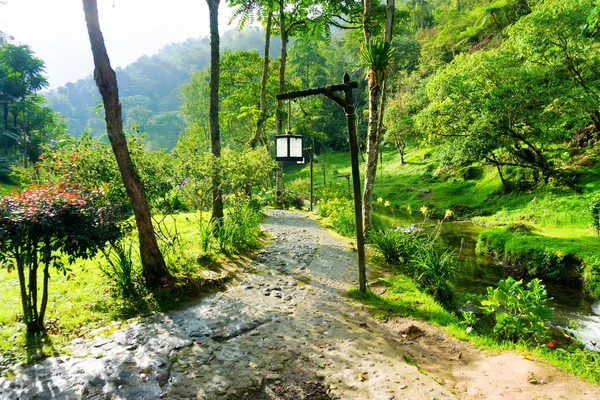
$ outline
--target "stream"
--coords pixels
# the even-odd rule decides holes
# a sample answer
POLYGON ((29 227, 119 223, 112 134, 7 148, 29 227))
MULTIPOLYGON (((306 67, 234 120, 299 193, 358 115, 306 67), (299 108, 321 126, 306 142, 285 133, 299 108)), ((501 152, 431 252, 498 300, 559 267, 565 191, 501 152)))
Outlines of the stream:
MULTIPOLYGON (((510 271, 504 266, 495 261, 476 256, 475 248, 481 227, 470 222, 445 222, 442 227, 440 239, 444 245, 456 249, 457 255, 460 251, 459 263, 455 288, 459 298, 464 298, 465 293, 481 294, 485 293, 488 286, 496 286, 499 280, 507 278, 510 271)), ((600 302, 594 303, 593 299, 584 293, 582 289, 554 283, 544 282, 550 298, 549 305, 554 307, 554 319, 550 322, 554 326, 561 327, 571 332, 590 349, 600 350, 600 302), (599 344, 595 347, 591 342, 599 344)), ((378 215, 384 224, 391 226, 407 226, 412 223, 408 218, 394 217, 387 215, 378 215)))

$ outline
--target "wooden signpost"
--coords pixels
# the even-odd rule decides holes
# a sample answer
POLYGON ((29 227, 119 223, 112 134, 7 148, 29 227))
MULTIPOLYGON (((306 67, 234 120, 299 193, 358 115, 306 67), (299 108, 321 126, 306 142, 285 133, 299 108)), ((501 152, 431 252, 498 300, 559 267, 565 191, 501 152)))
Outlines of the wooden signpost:
POLYGON ((343 77, 343 83, 321 87, 285 93, 277 95, 277 100, 287 100, 317 95, 323 95, 330 99, 343 108, 347 117, 351 163, 353 185, 355 218, 359 274, 359 290, 366 293, 366 276, 364 246, 364 238, 362 220, 362 210, 361 201, 360 178, 358 160, 358 151, 355 107, 352 94, 352 90, 358 87, 358 83, 350 81, 349 75, 346 72, 343 77), (343 92, 343 97, 335 92, 343 92))

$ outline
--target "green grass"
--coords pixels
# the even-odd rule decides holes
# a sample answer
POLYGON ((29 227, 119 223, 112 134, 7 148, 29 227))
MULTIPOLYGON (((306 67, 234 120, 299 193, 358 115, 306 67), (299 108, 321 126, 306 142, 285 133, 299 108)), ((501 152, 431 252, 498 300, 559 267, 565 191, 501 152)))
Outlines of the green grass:
POLYGON ((0 182, 0 195, 9 194, 12 190, 16 188, 14 185, 2 182, 0 182))
POLYGON ((395 316, 408 317, 429 322, 444 329, 450 334, 461 340, 467 341, 482 349, 495 351, 508 350, 515 351, 549 363, 574 374, 581 378, 597 384, 600 383, 600 357, 586 350, 578 350, 571 352, 564 350, 554 350, 544 347, 533 347, 522 343, 498 342, 488 336, 473 333, 467 334, 466 327, 456 315, 446 310, 429 295, 422 292, 413 280, 403 275, 399 274, 379 280, 377 286, 386 289, 383 295, 379 295, 369 290, 364 294, 355 289, 349 291, 350 298, 362 302, 375 319, 384 320, 395 316))
MULTIPOLYGON (((500 227, 518 223, 530 225, 533 229, 533 235, 515 235, 508 243, 509 254, 523 258, 531 251, 536 249, 553 253, 559 256, 569 254, 583 260, 582 276, 586 289, 596 297, 600 299, 600 262, 597 255, 600 251, 600 239, 594 236, 591 216, 588 207, 592 200, 600 198, 600 165, 586 168, 579 182, 581 193, 569 189, 547 185, 534 190, 504 193, 497 171, 492 168, 483 168, 476 178, 469 180, 453 177, 442 179, 435 170, 438 164, 436 148, 410 149, 404 165, 400 165, 400 157, 394 149, 387 147, 384 152, 383 169, 378 170, 373 199, 381 198, 391 203, 390 208, 374 202, 374 209, 380 218, 419 222, 422 218, 418 211, 421 206, 429 207, 431 220, 441 218, 447 209, 453 210, 455 219, 470 219, 479 224, 490 227, 500 227), (412 215, 407 212, 408 206, 412 209, 412 215)), ((330 152, 320 158, 314 169, 315 193, 323 184, 323 166, 324 164, 328 183, 337 181, 342 187, 346 187, 346 178, 334 178, 333 170, 337 170, 342 174, 350 173, 349 156, 348 152, 330 152)), ((308 177, 309 165, 293 165, 285 168, 284 182, 288 183, 308 177)))
MULTIPOLYGON (((130 304, 111 295, 110 282, 102 273, 100 266, 105 262, 100 255, 93 259, 84 261, 80 260, 71 265, 71 273, 66 276, 51 269, 48 305, 46 315, 46 323, 50 327, 48 337, 41 343, 33 344, 26 339, 24 326, 20 321, 22 312, 17 271, 9 271, 5 268, 0 270, 0 375, 6 372, 4 368, 14 362, 30 360, 31 355, 37 351, 50 355, 61 353, 61 348, 75 337, 83 337, 96 328, 107 325, 114 320, 123 320, 135 315, 134 311, 164 310, 179 306, 195 294, 189 289, 190 279, 182 280, 182 284, 168 289, 168 293, 158 293, 139 300, 137 309, 132 310, 130 304)), ((164 220, 163 229, 173 235, 176 229, 181 239, 180 248, 184 250, 183 258, 176 250, 163 253, 170 270, 176 276, 192 277, 198 289, 202 289, 203 282, 220 282, 216 276, 225 272, 221 267, 227 260, 214 252, 210 258, 200 254, 197 224, 198 214, 182 213, 173 218, 169 217, 164 220)), ((203 217, 208 218, 206 212, 203 217)))

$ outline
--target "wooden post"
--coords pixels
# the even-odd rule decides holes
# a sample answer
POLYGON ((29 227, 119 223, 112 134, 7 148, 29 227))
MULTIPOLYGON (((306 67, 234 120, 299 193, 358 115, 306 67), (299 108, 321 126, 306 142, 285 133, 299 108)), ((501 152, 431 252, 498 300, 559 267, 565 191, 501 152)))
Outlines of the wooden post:
POLYGON ((313 209, 313 154, 314 148, 309 149, 310 161, 310 210, 312 213, 313 209))
MULTIPOLYGON (((292 92, 277 94, 277 100, 291 99, 321 94, 326 96, 344 109, 346 115, 349 135, 350 153, 352 169, 353 190, 354 196, 354 212, 356 223, 356 230, 359 278, 359 290, 364 293, 366 290, 366 272, 364 246, 364 238, 362 218, 362 208, 358 154, 356 119, 355 109, 352 94, 352 90, 358 87, 357 82, 351 82, 349 75, 345 72, 342 84, 332 85, 292 92), (334 92, 344 91, 343 98, 334 92)), ((311 194, 312 192, 312 154, 311 156, 311 194)), ((311 196, 311 207, 312 205, 312 194, 311 196)))
POLYGON ((352 96, 352 89, 349 84, 350 80, 349 76, 346 72, 343 78, 346 85, 344 90, 345 110, 348 126, 349 140, 353 186, 357 245, 359 276, 359 290, 364 293, 366 290, 366 273, 364 247, 364 240, 362 218, 361 194, 358 155, 356 120, 355 108, 352 96))

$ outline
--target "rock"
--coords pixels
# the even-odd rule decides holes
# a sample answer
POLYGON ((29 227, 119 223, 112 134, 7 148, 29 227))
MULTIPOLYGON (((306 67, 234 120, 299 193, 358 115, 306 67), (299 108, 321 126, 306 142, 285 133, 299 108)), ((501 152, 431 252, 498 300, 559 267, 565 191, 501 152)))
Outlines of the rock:
POLYGON ((277 373, 269 373, 265 378, 265 380, 268 382, 272 382, 281 379, 281 376, 277 373))
POLYGON ((468 383, 465 381, 460 381, 456 383, 454 387, 457 393, 466 393, 468 389, 468 383))
POLYGON ((97 376, 89 380, 89 384, 96 387, 101 387, 105 385, 106 381, 100 377, 98 376, 97 376))
POLYGON ((403 338, 407 338, 409 340, 413 340, 417 338, 421 337, 425 335, 424 331, 415 325, 411 324, 410 326, 400 331, 399 334, 401 334, 403 338))

